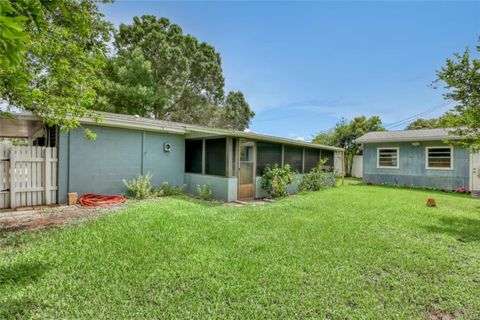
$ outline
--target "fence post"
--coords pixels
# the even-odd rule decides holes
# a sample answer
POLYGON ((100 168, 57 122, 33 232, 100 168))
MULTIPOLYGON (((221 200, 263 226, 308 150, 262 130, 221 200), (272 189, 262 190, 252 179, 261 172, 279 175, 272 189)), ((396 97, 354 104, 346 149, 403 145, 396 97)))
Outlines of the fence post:
POLYGON ((15 198, 16 192, 15 188, 16 186, 15 168, 16 166, 16 157, 15 148, 13 145, 10 149, 10 173, 9 171, 10 177, 9 176, 10 184, 10 208, 15 210, 16 206, 16 196, 15 198))
POLYGON ((44 149, 45 153, 44 158, 44 182, 45 200, 45 204, 51 204, 51 153, 51 149, 48 147, 44 149))

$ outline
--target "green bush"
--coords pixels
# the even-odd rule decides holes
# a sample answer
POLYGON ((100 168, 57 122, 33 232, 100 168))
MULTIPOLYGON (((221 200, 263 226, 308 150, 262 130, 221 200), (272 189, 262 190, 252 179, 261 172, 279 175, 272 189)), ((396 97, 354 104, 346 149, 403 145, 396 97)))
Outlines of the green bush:
POLYGON ((326 172, 320 167, 316 167, 310 173, 305 174, 299 185, 299 191, 316 191, 335 186, 336 177, 334 172, 326 172))
POLYGON ((138 199, 143 199, 148 197, 152 194, 152 190, 151 181, 152 177, 151 173, 146 175, 141 175, 131 180, 127 180, 123 179, 123 182, 127 188, 128 194, 132 197, 138 199))
POLYGON ((287 185, 290 185, 292 183, 295 176, 295 173, 291 171, 290 167, 288 164, 281 168, 276 165, 272 167, 267 167, 264 171, 261 180, 261 187, 267 192, 268 198, 277 198, 284 197, 288 196, 287 185))
POLYGON ((154 192, 155 196, 159 197, 180 195, 184 193, 184 186, 176 186, 174 187, 170 186, 169 182, 163 182, 161 186, 158 188, 154 190, 154 192))
POLYGON ((197 185, 197 194, 200 199, 209 201, 210 200, 212 199, 213 193, 212 189, 211 189, 210 185, 206 184, 207 185, 197 185))

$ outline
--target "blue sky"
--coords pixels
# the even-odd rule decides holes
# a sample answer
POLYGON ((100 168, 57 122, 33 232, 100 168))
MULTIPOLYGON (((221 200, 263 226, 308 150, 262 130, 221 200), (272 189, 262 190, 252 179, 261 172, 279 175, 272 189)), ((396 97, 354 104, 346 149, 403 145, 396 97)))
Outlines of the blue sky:
MULTIPOLYGON (((426 117, 438 116, 447 110, 440 91, 432 88, 431 83, 435 78, 435 73, 454 52, 463 51, 466 46, 474 48, 480 35, 480 2, 229 2, 191 2, 127 1, 117 0, 114 4, 101 5, 106 17, 115 24, 131 23, 133 16, 147 14, 166 17, 182 27, 184 31, 214 46, 221 55, 227 90, 241 90, 256 113, 251 126, 251 131, 285 137, 310 139, 314 134, 332 128, 341 117, 350 119, 357 115, 381 115, 384 124, 391 124, 430 109, 426 117)), ((403 129, 402 124, 392 129, 403 129)))

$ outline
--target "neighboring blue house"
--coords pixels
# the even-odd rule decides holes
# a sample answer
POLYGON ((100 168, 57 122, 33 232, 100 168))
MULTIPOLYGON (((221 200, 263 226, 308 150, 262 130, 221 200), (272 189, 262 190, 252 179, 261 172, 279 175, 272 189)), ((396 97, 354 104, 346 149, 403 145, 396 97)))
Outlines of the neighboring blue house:
POLYGON ((480 155, 472 154, 467 150, 459 146, 454 146, 444 143, 446 139, 455 140, 459 138, 449 134, 448 129, 422 129, 420 130, 370 132, 359 138, 357 142, 363 144, 363 179, 364 183, 385 184, 412 187, 432 188, 446 190, 454 190, 463 187, 476 191, 480 190, 480 155))
MULTIPOLYGON (((101 113, 105 121, 97 123, 90 119, 80 119, 81 126, 95 131, 97 138, 93 141, 86 140, 81 128, 59 133, 55 128, 46 128, 39 119, 33 116, 23 115, 13 120, 0 118, 0 137, 27 138, 31 146, 42 146, 41 156, 38 149, 19 149, 14 160, 7 155, 2 157, 5 169, 0 170, 0 181, 2 172, 12 172, 6 166, 13 163, 18 169, 13 172, 29 175, 29 171, 21 168, 38 167, 38 172, 45 172, 44 159, 46 147, 52 153, 53 163, 48 183, 50 190, 58 190, 51 198, 53 202, 66 203, 67 192, 110 194, 123 194, 127 191, 121 179, 130 179, 149 173, 153 175, 153 185, 158 186, 167 181, 173 186, 186 185, 186 191, 195 194, 198 185, 210 185, 215 199, 226 201, 245 200, 263 197, 265 193, 260 186, 260 178, 266 165, 289 165, 300 174, 306 173, 318 165, 320 159, 327 159, 326 166, 341 173, 343 166, 343 149, 339 148, 271 136, 142 118, 128 115, 101 113), (38 159, 30 156, 33 151, 38 159)), ((22 176, 15 179, 15 196, 10 192, 11 186, 0 184, 0 195, 5 206, 16 201, 16 207, 52 203, 43 199, 45 184, 35 176, 27 184, 23 183, 26 178, 22 176), (32 198, 30 192, 38 192, 32 198)), ((292 185, 289 191, 296 192, 297 185, 292 185)))

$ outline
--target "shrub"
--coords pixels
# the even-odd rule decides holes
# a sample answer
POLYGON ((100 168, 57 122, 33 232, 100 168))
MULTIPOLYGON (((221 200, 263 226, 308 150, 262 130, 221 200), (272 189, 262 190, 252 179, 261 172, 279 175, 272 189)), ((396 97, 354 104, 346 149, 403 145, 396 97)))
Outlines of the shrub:
POLYGON ((123 182, 127 188, 128 194, 134 198, 138 199, 142 199, 146 198, 151 195, 152 191, 151 181, 152 175, 148 174, 146 175, 141 175, 131 180, 127 180, 123 179, 123 182))
POLYGON ((291 171, 290 167, 288 164, 281 168, 276 165, 272 167, 267 167, 264 171, 261 180, 261 187, 266 191, 269 198, 275 198, 284 197, 288 196, 287 185, 291 184, 295 176, 295 173, 291 171))
POLYGON ((299 191, 316 191, 335 186, 336 179, 334 172, 327 172, 323 171, 320 167, 316 167, 310 172, 304 175, 302 180, 299 185, 299 191))
POLYGON ((169 183, 170 182, 163 182, 161 186, 158 188, 154 190, 154 194, 159 197, 166 196, 170 196, 179 195, 184 193, 184 186, 179 186, 171 187, 169 183))
POLYGON ((203 200, 207 200, 207 201, 212 199, 213 193, 211 188, 210 185, 206 184, 207 185, 197 185, 197 194, 199 198, 203 200))

